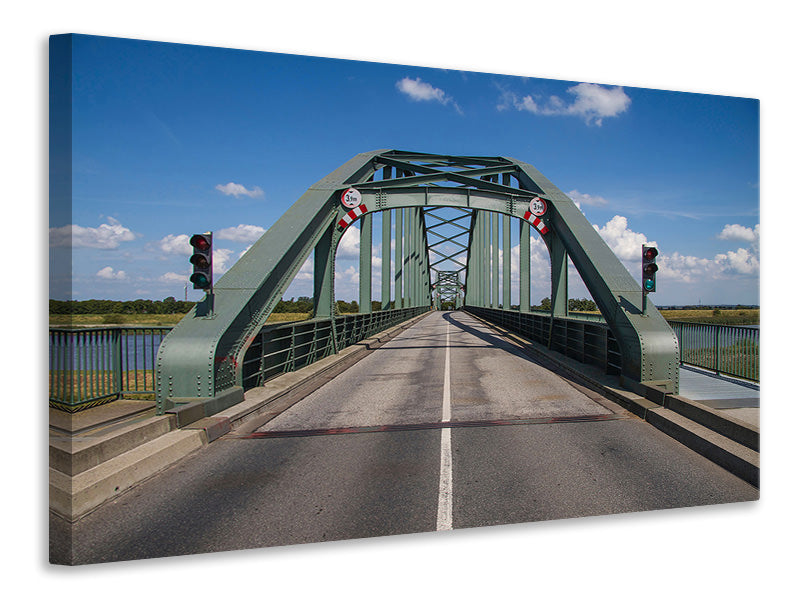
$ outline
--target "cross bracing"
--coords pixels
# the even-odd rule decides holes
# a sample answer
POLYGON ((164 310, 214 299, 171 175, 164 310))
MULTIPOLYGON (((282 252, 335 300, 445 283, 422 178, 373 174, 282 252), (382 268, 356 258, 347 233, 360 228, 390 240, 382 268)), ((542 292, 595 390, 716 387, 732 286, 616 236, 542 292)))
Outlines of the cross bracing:
POLYGON ((530 312, 530 234, 541 235, 551 258, 551 319, 568 317, 567 266, 570 258, 619 345, 621 376, 632 385, 644 382, 662 381, 678 390, 677 342, 674 334, 635 281, 572 201, 530 164, 506 157, 439 155, 390 150, 361 153, 312 186, 214 285, 210 294, 167 336, 158 353, 157 398, 160 411, 177 404, 202 401, 217 406, 241 395, 243 360, 248 348, 306 259, 313 256, 313 318, 335 324, 335 252, 344 232, 358 219, 361 239, 359 307, 363 314, 372 312, 372 270, 373 214, 381 213, 381 310, 440 305, 436 282, 447 281, 446 290, 465 306, 511 309, 511 239, 519 240, 519 300, 514 310, 530 312))

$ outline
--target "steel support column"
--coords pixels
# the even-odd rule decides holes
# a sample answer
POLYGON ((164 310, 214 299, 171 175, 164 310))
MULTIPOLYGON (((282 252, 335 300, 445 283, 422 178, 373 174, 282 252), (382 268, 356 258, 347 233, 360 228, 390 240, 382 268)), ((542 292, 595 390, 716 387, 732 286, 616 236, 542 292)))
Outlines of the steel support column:
POLYGON ((394 209, 395 219, 395 286, 394 293, 395 309, 403 307, 403 246, 403 217, 404 209, 394 209))
POLYGON ((490 213, 489 216, 491 222, 492 236, 491 246, 492 250, 492 290, 491 307, 499 308, 500 279, 499 260, 499 252, 500 248, 499 239, 499 213, 490 213))
POLYGON ((392 211, 385 210, 381 212, 382 224, 381 261, 381 292, 382 310, 389 310, 391 306, 391 217, 392 211))
POLYGON ((565 317, 568 313, 568 257, 566 249, 564 245, 559 238, 553 236, 550 246, 551 270, 551 314, 556 317, 565 317))
POLYGON ((404 218, 405 224, 404 233, 403 256, 403 287, 404 299, 403 306, 407 307, 411 306, 410 278, 411 233, 412 228, 411 213, 411 207, 404 209, 404 218))
POLYGON ((372 244, 372 214, 368 213, 361 218, 359 261, 359 312, 364 313, 368 313, 372 312, 371 296, 372 296, 372 268, 371 264, 372 244))
POLYGON ((530 302, 531 287, 530 270, 530 242, 531 228, 529 223, 524 220, 520 220, 519 234, 520 244, 520 263, 519 267, 520 295, 520 312, 530 312, 531 303, 530 302))
POLYGON ((507 215, 503 215, 503 292, 502 305, 504 309, 510 309, 511 305, 511 218, 507 215))
POLYGON ((313 315, 317 317, 332 317, 334 313, 334 299, 333 295, 334 279, 335 249, 332 244, 334 226, 332 223, 325 231, 315 247, 313 256, 314 266, 313 315))

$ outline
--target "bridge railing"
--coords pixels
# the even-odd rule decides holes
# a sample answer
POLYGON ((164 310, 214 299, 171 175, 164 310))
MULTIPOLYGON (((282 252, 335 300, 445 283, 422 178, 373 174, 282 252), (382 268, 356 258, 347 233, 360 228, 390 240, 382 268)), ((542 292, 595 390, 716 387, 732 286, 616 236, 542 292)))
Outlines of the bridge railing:
POLYGON ((552 318, 549 312, 529 312, 468 306, 467 311, 517 333, 526 338, 547 346, 551 349, 583 363, 595 365, 609 374, 621 374, 621 355, 619 347, 610 328, 593 315, 573 314, 566 318, 558 317, 552 318))
MULTIPOLYGON (((542 311, 526 313, 518 311, 469 306, 466 310, 506 328, 574 359, 603 368, 608 374, 619 374, 621 357, 618 346, 611 330, 597 315, 586 315, 571 313, 569 317, 551 319, 550 313, 542 311)), ((759 329, 748 327, 668 321, 679 341, 681 363, 708 369, 718 374, 725 374, 752 381, 759 381, 759 329)))
POLYGON ((75 412, 117 399, 124 394, 144 397, 153 396, 155 392, 155 364, 158 348, 163 338, 171 328, 162 326, 134 327, 117 326, 94 328, 51 328, 49 334, 49 403, 52 407, 69 412, 75 412))
POLYGON ((760 328, 750 327, 668 321, 678 337, 680 348, 680 362, 711 370, 718 374, 725 374, 756 382, 760 379, 759 364, 759 350, 760 328))
POLYGON ((246 353, 243 368, 243 385, 246 390, 256 387, 281 374, 297 370, 334 353, 339 349, 352 345, 386 329, 430 310, 428 306, 406 308, 338 316, 333 319, 326 318, 267 325, 263 327, 246 353))
MULTIPOLYGON (((62 411, 74 412, 130 396, 146 399, 154 398, 156 359, 160 343, 172 328, 167 326, 130 327, 125 325, 93 328, 51 328, 49 332, 49 405, 62 411)), ((334 348, 341 349, 429 310, 428 306, 358 314, 348 314, 329 319, 316 319, 266 325, 245 355, 245 389, 254 387, 281 373, 293 371, 334 353, 334 348), (334 321, 336 336, 332 336, 334 321)))

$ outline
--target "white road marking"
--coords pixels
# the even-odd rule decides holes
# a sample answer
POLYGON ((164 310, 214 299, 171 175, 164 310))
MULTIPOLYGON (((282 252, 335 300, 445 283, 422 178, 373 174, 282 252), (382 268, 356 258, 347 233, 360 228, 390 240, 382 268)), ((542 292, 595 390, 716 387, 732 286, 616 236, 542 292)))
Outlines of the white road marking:
MULTIPOLYGON (((453 501, 451 431, 450 427, 442 427, 441 432, 441 449, 439 495, 437 522, 437 530, 452 530, 452 505, 453 501)), ((446 326, 446 340, 443 394, 442 423, 450 422, 451 417, 450 376, 450 335, 448 322, 446 326)))

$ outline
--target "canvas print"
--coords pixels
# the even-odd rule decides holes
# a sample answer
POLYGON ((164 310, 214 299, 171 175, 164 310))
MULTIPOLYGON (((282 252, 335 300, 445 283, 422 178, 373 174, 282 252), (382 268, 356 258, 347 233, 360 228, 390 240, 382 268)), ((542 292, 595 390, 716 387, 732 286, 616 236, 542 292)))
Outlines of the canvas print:
POLYGON ((757 500, 759 496, 759 102, 754 99, 465 71, 70 34, 50 37, 49 525, 51 563, 80 565, 429 532, 445 535, 454 530, 757 500))

